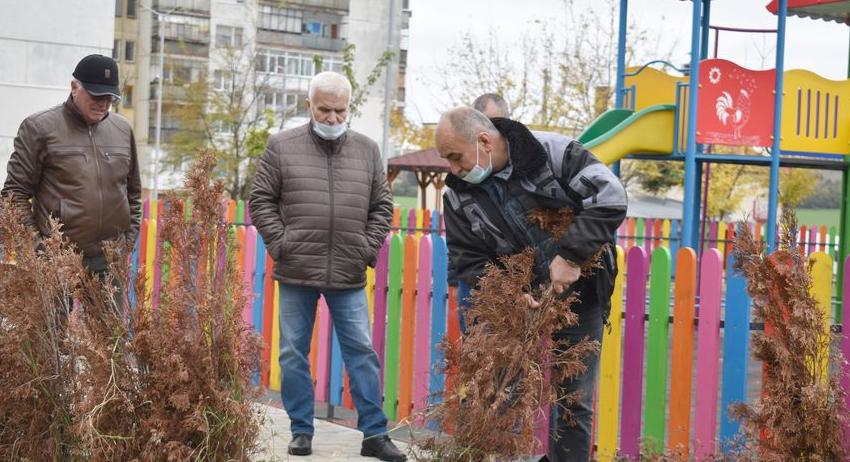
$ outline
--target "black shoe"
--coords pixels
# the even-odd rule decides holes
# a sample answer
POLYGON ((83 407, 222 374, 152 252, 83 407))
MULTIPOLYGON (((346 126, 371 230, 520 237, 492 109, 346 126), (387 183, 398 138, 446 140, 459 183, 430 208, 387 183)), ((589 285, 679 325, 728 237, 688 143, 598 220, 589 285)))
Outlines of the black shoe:
POLYGON ((294 434, 292 439, 288 446, 288 454, 292 455, 301 456, 311 455, 312 451, 311 446, 312 439, 312 435, 306 434, 294 434))
POLYGON ((383 461, 394 462, 402 462, 407 460, 407 456, 398 449, 387 435, 380 435, 371 437, 364 438, 362 442, 361 452, 361 456, 371 457, 375 457, 383 461))

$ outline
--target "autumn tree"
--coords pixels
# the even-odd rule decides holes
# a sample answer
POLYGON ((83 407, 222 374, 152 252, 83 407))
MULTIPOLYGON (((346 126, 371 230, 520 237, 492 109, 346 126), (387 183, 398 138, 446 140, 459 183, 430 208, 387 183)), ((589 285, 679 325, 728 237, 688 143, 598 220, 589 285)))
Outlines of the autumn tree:
MULTIPOLYGON (((508 102, 511 118, 521 121, 536 129, 558 131, 577 135, 600 113, 609 107, 616 78, 617 2, 613 0, 600 1, 589 8, 580 8, 569 0, 563 0, 562 16, 544 21, 538 20, 513 46, 500 42, 498 31, 492 27, 486 39, 480 40, 468 32, 461 35, 458 43, 447 50, 446 59, 436 67, 436 78, 429 82, 439 109, 470 103, 479 95, 489 92, 500 94, 508 102)), ((656 50, 640 50, 631 46, 627 50, 626 63, 643 62, 647 56, 666 57, 671 53, 661 53, 656 50)), ((654 42, 649 31, 632 23, 628 31, 630 44, 654 42)))
POLYGON ((264 145, 274 125, 272 113, 262 110, 262 98, 272 90, 269 75, 258 70, 254 64, 259 55, 253 47, 217 47, 210 57, 216 68, 211 76, 203 73, 196 79, 176 82, 175 88, 183 90, 169 102, 170 112, 181 128, 168 140, 167 153, 163 160, 163 165, 177 169, 187 164, 202 149, 209 149, 219 161, 215 172, 224 182, 228 193, 235 198, 243 198, 247 196, 251 176, 255 168, 255 164, 262 155, 264 145))
MULTIPOLYGON (((298 109, 279 100, 284 96, 270 70, 259 61, 267 58, 260 50, 240 44, 236 46, 216 47, 210 55, 215 69, 212 75, 202 73, 198 78, 184 77, 175 79, 174 92, 168 106, 169 111, 178 122, 181 129, 173 134, 168 143, 168 152, 163 161, 163 165, 176 169, 186 165, 201 149, 211 151, 219 161, 215 172, 224 182, 230 197, 246 198, 257 163, 262 156, 267 139, 273 133, 283 127, 285 120, 298 109)), ((359 115, 359 109, 368 97, 370 88, 376 83, 392 57, 392 53, 384 52, 364 81, 357 81, 354 75, 354 45, 348 43, 343 50, 341 71, 352 83, 351 119, 359 115)), ((312 73, 318 73, 331 67, 317 54, 313 59, 312 73)))

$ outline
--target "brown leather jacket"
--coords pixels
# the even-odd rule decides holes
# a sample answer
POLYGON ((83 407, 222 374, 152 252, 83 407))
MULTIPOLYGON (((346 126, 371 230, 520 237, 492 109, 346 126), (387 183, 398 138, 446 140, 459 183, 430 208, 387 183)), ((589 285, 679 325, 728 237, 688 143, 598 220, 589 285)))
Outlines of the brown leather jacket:
POLYGON ((283 283, 334 289, 350 289, 362 287, 366 284, 366 265, 374 266, 378 252, 390 228, 393 202, 387 184, 378 145, 366 136, 350 130, 338 141, 328 142, 316 137, 309 124, 272 135, 254 176, 249 202, 251 218, 276 263, 274 277, 283 283))
POLYGON ((45 235, 49 232, 47 220, 51 215, 60 219, 65 234, 85 256, 94 257, 102 255, 102 241, 124 239, 133 243, 138 235, 141 215, 141 184, 134 136, 130 124, 121 116, 111 113, 98 123, 88 126, 70 97, 65 103, 27 117, 21 124, 14 142, 14 149, 7 167, 7 177, 0 196, 11 196, 14 202, 31 211, 27 224, 45 235))

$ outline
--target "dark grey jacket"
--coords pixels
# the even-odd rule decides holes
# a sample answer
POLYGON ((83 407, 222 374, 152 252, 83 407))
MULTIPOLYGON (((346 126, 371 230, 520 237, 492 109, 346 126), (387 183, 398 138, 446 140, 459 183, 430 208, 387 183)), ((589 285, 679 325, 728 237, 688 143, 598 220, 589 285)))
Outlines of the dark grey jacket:
POLYGON ((588 278, 582 278, 573 286, 583 294, 577 312, 585 306, 601 304, 605 315, 616 272, 616 257, 612 248, 614 234, 626 215, 627 199, 625 190, 615 175, 579 143, 563 135, 541 132, 532 133, 520 123, 498 118, 492 120, 502 135, 508 140, 511 171, 509 178, 490 177, 479 185, 468 184, 453 175, 447 177, 448 190, 444 193, 444 212, 450 264, 449 280, 465 282, 470 287, 474 287, 488 262, 496 262, 500 256, 515 254, 530 246, 537 250, 535 273, 537 283, 547 283, 549 279, 548 266, 556 254, 582 266, 602 248, 608 245, 602 262, 605 268, 588 278), (570 208, 575 214, 574 221, 566 234, 556 241, 549 234, 526 220, 528 213, 535 208, 554 209, 570 208))
POLYGON ((309 124, 276 134, 270 138, 253 180, 249 201, 251 218, 276 263, 274 277, 283 283, 335 289, 357 288, 365 286, 365 270, 367 265, 374 266, 377 254, 389 230, 393 203, 388 189, 379 149, 375 142, 363 135, 350 130, 335 142, 328 142, 316 136, 309 124))
POLYGON ((141 215, 141 186, 135 141, 130 124, 118 114, 110 113, 101 121, 92 125, 87 124, 70 97, 65 103, 27 117, 21 124, 14 142, 14 151, 7 166, 7 177, 1 195, 11 197, 16 204, 31 211, 26 223, 44 235, 48 232, 48 216, 58 217, 63 225, 63 233, 88 257, 102 256, 102 241, 124 238, 134 243, 139 231, 141 215))

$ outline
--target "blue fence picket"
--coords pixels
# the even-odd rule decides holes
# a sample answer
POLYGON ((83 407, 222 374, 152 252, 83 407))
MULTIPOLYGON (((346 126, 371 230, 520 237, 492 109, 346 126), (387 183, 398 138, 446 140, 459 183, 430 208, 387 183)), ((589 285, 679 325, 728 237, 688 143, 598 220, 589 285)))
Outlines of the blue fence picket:
POLYGON ((447 295, 448 291, 447 280, 447 251, 445 239, 441 236, 433 235, 432 264, 433 283, 432 304, 431 357, 431 377, 429 390, 432 396, 432 402, 436 403, 440 402, 437 394, 443 391, 445 378, 443 373, 438 370, 442 364, 444 357, 442 350, 437 347, 442 340, 446 333, 447 313, 447 295))
POLYGON ((340 345, 335 328, 332 331, 332 342, 330 368, 329 405, 340 406, 342 403, 343 381, 343 362, 340 345))
POLYGON ((724 333, 721 403, 720 439, 722 451, 726 452, 732 448, 733 440, 739 432, 739 422, 730 415, 729 406, 734 403, 746 401, 747 378, 750 311, 750 299, 746 291, 746 280, 742 275, 732 270, 735 258, 731 254, 728 260, 727 285, 724 333))

